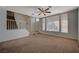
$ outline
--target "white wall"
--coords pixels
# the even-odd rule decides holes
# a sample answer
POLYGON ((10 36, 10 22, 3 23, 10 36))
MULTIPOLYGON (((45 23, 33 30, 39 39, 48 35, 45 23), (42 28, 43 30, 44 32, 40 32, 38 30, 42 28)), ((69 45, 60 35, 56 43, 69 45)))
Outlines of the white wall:
MULTIPOLYGON (((78 39, 78 10, 77 9, 72 11, 67 12, 68 16, 68 29, 69 33, 65 33, 57 32, 48 32, 44 31, 46 32, 40 31, 43 33, 51 35, 54 35, 67 38, 78 39)), ((48 17, 50 18, 47 17, 47 19, 50 19, 51 17, 51 21, 53 16, 48 17)), ((58 14, 58 16, 60 15, 62 14, 58 14)))
MULTIPOLYGON (((6 10, 3 9, 0 9, 0 42, 2 42, 2 41, 12 40, 12 39, 16 39, 21 37, 24 37, 24 36, 29 36, 29 34, 30 32, 29 32, 29 28, 26 28, 26 29, 8 30, 6 29, 6 21, 7 19, 6 19, 6 10)), ((23 20, 24 17, 23 17, 23 15, 15 14, 18 15, 16 17, 19 17, 17 18, 18 21, 20 19, 20 20, 23 20)), ((27 20, 27 17, 26 20, 27 20)), ((29 17, 28 20, 29 20, 29 17)), ((29 24, 28 25, 29 25, 29 24)), ((28 27, 29 27, 29 26, 28 27)))

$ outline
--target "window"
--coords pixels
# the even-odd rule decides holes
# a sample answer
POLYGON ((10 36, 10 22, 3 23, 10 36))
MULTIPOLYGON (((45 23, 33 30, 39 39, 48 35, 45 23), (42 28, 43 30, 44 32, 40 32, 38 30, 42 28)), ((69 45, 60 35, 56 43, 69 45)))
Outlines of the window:
POLYGON ((59 32, 59 17, 57 16, 52 17, 54 18, 48 19, 47 18, 46 23, 47 27, 46 25, 46 31, 54 31, 59 32))
POLYGON ((16 21, 14 16, 14 12, 8 11, 7 12, 7 30, 16 29, 18 29, 18 25, 17 27, 16 21))
POLYGON ((61 14, 61 32, 66 33, 68 33, 68 19, 67 14, 63 14, 62 16, 61 14))
MULTIPOLYGON (((24 17, 11 11, 7 11, 7 16, 6 25, 6 29, 9 30, 22 29, 26 29, 26 22, 24 17), (17 15, 17 16, 16 17, 16 15, 17 15), (19 16, 19 17, 18 18, 18 16, 19 16), (21 21, 21 19, 22 19, 22 20, 21 21)), ((27 22, 27 24, 28 24, 28 23, 27 22)))
POLYGON ((62 14, 62 15, 60 15, 60 17, 58 15, 57 16, 53 16, 53 17, 48 17, 46 19, 44 18, 42 19, 42 29, 43 31, 55 31, 55 32, 59 32, 59 31, 63 33, 68 33, 68 17, 67 14, 62 14), (62 17, 60 18, 60 17, 62 17))

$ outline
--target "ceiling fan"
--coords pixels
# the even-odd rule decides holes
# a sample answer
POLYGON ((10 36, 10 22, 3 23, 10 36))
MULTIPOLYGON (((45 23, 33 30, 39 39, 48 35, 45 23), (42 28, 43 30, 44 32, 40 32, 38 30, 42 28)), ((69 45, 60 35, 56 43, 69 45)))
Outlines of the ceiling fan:
POLYGON ((46 15, 48 13, 52 13, 48 10, 50 10, 51 6, 47 6, 49 7, 45 9, 43 8, 39 8, 37 9, 41 12, 37 15, 42 15, 40 14, 46 15))

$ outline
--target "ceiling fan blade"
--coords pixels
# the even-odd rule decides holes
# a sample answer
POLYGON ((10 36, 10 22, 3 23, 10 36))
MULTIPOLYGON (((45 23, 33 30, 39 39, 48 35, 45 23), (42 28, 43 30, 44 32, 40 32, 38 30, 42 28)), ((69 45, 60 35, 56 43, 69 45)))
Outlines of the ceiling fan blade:
POLYGON ((50 9, 48 8, 46 9, 44 10, 46 11, 50 9))
POLYGON ((41 12, 37 15, 41 15, 42 12, 41 12))
POLYGON ((52 8, 52 6, 47 6, 50 8, 52 8))
POLYGON ((40 10, 42 13, 43 11, 43 10, 39 8, 37 9, 40 10))
POLYGON ((48 13, 52 13, 50 12, 45 12, 48 13))

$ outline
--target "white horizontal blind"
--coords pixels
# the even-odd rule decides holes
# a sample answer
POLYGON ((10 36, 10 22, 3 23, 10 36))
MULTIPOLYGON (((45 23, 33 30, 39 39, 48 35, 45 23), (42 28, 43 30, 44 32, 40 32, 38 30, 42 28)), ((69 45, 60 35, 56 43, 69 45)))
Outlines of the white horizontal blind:
POLYGON ((59 16, 52 16, 54 17, 50 17, 46 19, 46 23, 47 27, 46 25, 46 31, 54 31, 59 32, 59 16))
POLYGON ((43 18, 42 21, 42 30, 45 31, 45 18, 43 18))
POLYGON ((61 32, 66 33, 68 33, 68 18, 67 14, 63 14, 62 16, 61 14, 61 32))

